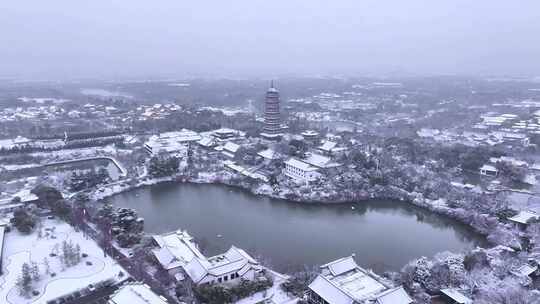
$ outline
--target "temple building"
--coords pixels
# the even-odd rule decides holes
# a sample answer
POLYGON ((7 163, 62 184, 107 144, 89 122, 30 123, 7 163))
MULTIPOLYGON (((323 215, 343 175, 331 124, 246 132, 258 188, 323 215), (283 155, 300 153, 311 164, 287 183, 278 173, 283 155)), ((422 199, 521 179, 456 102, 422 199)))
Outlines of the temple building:
POLYGON ((281 138, 282 134, 282 130, 280 112, 280 103, 279 92, 273 85, 273 80, 270 87, 266 93, 265 100, 264 124, 263 131, 261 134, 261 136, 267 139, 277 139, 281 138))

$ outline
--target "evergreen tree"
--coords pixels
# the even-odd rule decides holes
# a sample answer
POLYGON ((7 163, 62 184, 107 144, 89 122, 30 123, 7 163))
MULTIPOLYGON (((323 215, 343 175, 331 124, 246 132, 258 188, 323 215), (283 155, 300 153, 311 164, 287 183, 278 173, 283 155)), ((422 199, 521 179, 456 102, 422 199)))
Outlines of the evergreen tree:
POLYGON ((31 275, 33 280, 35 281, 39 281, 40 277, 40 273, 38 265, 36 262, 32 261, 31 264, 31 275))
POLYGON ((75 259, 74 257, 75 264, 76 264, 80 263, 81 259, 81 249, 79 244, 77 244, 75 248, 74 253, 75 259))
POLYGON ((25 294, 23 285, 23 280, 21 276, 19 276, 16 281, 15 286, 16 286, 20 296, 23 296, 25 294))
POLYGON ((23 295, 27 295, 30 293, 32 280, 31 269, 30 265, 27 263, 22 264, 21 277, 22 283, 21 281, 22 291, 23 295))
POLYGON ((47 257, 44 257, 43 260, 43 264, 45 268, 45 274, 49 275, 50 273, 50 265, 47 257))

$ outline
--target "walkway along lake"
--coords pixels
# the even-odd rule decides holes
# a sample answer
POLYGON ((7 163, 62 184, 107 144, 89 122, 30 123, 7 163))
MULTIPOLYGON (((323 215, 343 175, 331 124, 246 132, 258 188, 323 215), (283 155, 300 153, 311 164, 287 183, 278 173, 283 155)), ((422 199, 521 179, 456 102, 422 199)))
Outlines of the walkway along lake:
POLYGON ((115 206, 135 208, 145 220, 145 232, 157 234, 185 228, 196 238, 207 255, 223 252, 233 244, 248 251, 255 256, 263 256, 276 270, 287 272, 301 269, 305 265, 309 266, 318 265, 355 252, 358 264, 378 271, 398 270, 411 260, 423 256, 430 256, 446 250, 457 252, 478 245, 485 245, 484 238, 468 227, 455 221, 402 202, 378 200, 347 204, 331 205, 294 203, 255 195, 233 188, 219 185, 164 183, 127 192, 108 198, 115 206))

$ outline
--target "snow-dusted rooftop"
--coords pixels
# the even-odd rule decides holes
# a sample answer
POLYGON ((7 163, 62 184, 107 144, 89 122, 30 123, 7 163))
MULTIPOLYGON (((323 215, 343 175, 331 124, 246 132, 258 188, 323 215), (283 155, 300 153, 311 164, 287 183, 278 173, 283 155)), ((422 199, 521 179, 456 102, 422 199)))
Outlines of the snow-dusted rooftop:
POLYGON ((236 153, 240 147, 241 146, 237 144, 232 142, 226 142, 224 146, 223 145, 223 150, 224 150, 231 153, 236 153))
POLYGON ((485 164, 479 169, 483 171, 497 172, 499 170, 494 166, 486 164, 485 164))
POLYGON ((241 276, 255 265, 259 264, 254 259, 243 250, 232 246, 228 251, 223 254, 206 259, 196 258, 186 265, 185 269, 187 273, 195 283, 200 282, 205 276, 209 274, 215 277, 219 277, 235 271, 241 276))
POLYGON ((266 159, 270 160, 274 160, 279 158, 280 156, 280 154, 275 151, 271 149, 268 149, 261 151, 256 154, 266 159))
POLYGON ((214 139, 210 137, 202 137, 202 139, 198 141, 198 144, 205 147, 209 147, 213 145, 214 143, 214 139))
POLYGON ((514 222, 522 224, 526 224, 530 221, 532 220, 536 220, 540 219, 540 215, 535 212, 531 211, 520 211, 518 214, 512 217, 508 218, 508 220, 514 222))
POLYGON ((378 296, 377 301, 378 304, 408 304, 413 303, 413 301, 403 288, 402 286, 399 286, 382 293, 378 296))
POLYGON ((336 304, 343 304, 362 303, 367 300, 382 304, 408 304, 413 302, 404 290, 400 287, 390 289, 389 286, 384 283, 382 279, 373 273, 365 270, 359 267, 354 260, 352 255, 337 260, 321 266, 322 272, 309 286, 310 290, 318 295, 329 303, 336 304))
POLYGON ((319 148, 319 150, 327 152, 329 152, 337 146, 337 143, 335 142, 329 141, 325 141, 319 148))
POLYGON ((311 153, 308 156, 304 161, 306 163, 319 168, 325 168, 329 166, 331 159, 325 156, 318 154, 311 153))
POLYGON ((286 164, 299 169, 303 171, 316 171, 317 169, 317 168, 312 166, 309 164, 294 158, 290 158, 284 163, 286 164))
POLYGON ((182 266, 183 267, 195 257, 204 258, 204 255, 199 250, 191 235, 189 235, 187 231, 178 231, 162 235, 158 235, 152 236, 160 248, 152 251, 156 258, 165 269, 170 269, 182 266))
POLYGON ((223 254, 207 258, 198 249, 192 237, 185 231, 179 231, 159 236, 154 236, 154 239, 161 248, 153 250, 153 254, 163 267, 168 270, 181 266, 194 282, 198 283, 208 275, 218 277, 227 273, 236 272, 241 276, 254 267, 258 267, 258 262, 243 250, 232 246, 228 251, 223 254))
POLYGON ((0 148, 8 149, 12 149, 13 147, 22 145, 29 144, 31 141, 27 138, 19 136, 15 137, 17 138, 10 139, 6 139, 0 140, 0 148))
POLYGON ((534 266, 527 264, 525 264, 521 266, 512 271, 513 274, 520 276, 529 276, 538 270, 538 266, 534 266))
POLYGON ((452 288, 448 288, 450 289, 442 289, 441 292, 442 293, 453 300, 454 301, 459 304, 472 304, 473 302, 472 300, 467 297, 457 290, 452 288))
POLYGON ((149 286, 141 283, 130 283, 132 284, 127 284, 118 289, 111 297, 108 304, 168 304, 167 300, 163 297, 158 295, 151 290, 149 286))
POLYGON ((316 131, 312 130, 307 130, 301 133, 301 135, 305 137, 314 137, 319 135, 320 134, 316 131))

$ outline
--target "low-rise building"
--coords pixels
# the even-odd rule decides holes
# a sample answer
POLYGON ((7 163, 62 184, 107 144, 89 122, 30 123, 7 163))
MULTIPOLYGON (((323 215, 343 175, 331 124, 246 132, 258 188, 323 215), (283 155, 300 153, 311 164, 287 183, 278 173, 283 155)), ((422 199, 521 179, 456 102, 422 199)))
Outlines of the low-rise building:
POLYGON ((442 289, 441 292, 442 297, 445 302, 451 304, 472 304, 473 302, 471 299, 464 295, 458 290, 454 288, 450 288, 446 289, 442 289))
POLYGON ((381 277, 358 266, 354 260, 354 255, 342 258, 321 266, 321 272, 308 287, 308 302, 312 304, 409 304, 414 302, 401 286, 395 287, 381 277))
POLYGON ((486 164, 484 164, 479 170, 480 174, 486 176, 492 176, 494 177, 498 175, 498 169, 494 166, 486 164))
POLYGON ((511 269, 511 273, 517 276, 527 277, 531 278, 536 277, 540 275, 540 271, 537 263, 526 263, 512 270, 511 269))
POLYGON ((302 160, 304 162, 317 168, 322 170, 327 169, 339 167, 340 165, 339 163, 333 162, 331 158, 326 156, 314 153, 306 153, 306 158, 302 160))
POLYGON ((154 236, 154 240, 159 248, 152 251, 154 256, 160 265, 178 280, 183 280, 186 275, 196 284, 225 284, 236 283, 243 279, 246 280, 254 280, 262 270, 262 268, 259 263, 243 250, 233 246, 225 253, 211 257, 205 257, 199 250, 197 245, 189 234, 185 231, 179 231, 158 236, 154 236))
POLYGON ((285 165, 283 172, 285 175, 299 182, 303 182, 307 183, 308 182, 314 181, 322 175, 318 172, 318 168, 295 158, 290 158, 284 163, 285 165))
POLYGON ((257 153, 257 155, 261 157, 266 161, 272 161, 277 160, 281 158, 281 156, 279 153, 272 149, 267 149, 257 153))
POLYGON ((201 147, 208 149, 213 147, 216 145, 215 140, 213 137, 203 136, 202 139, 197 142, 201 147))
POLYGON ((145 150, 151 155, 156 155, 162 153, 172 154, 176 154, 183 157, 187 154, 188 144, 194 142, 201 140, 201 136, 196 132, 185 129, 181 130, 183 131, 174 132, 170 132, 162 133, 158 135, 151 136, 144 146, 145 150))
POLYGON ((122 286, 112 295, 110 297, 108 304, 169 304, 165 297, 159 295, 152 291, 148 285, 141 283, 129 283, 122 286))
POLYGON ((228 128, 222 128, 215 130, 212 132, 212 136, 219 140, 226 140, 240 136, 243 136, 243 133, 240 131, 228 128))
POLYGON ((537 213, 533 211, 522 210, 516 215, 509 218, 507 219, 511 222, 519 229, 524 230, 531 222, 540 220, 540 214, 537 213))
POLYGON ((223 155, 224 155, 229 158, 234 158, 236 153, 240 148, 240 145, 237 144, 232 142, 226 142, 221 151, 223 155))
POLYGON ((3 149, 8 150, 25 146, 31 144, 31 140, 27 138, 20 136, 15 137, 17 138, 10 139, 6 139, 0 140, 0 149, 3 149))
POLYGON ((325 141, 322 145, 317 148, 320 152, 326 155, 340 155, 344 153, 348 150, 346 147, 338 147, 337 143, 332 141, 325 141))
POLYGON ((316 131, 312 130, 307 130, 301 133, 302 137, 306 140, 314 140, 318 139, 319 135, 320 134, 316 131))

